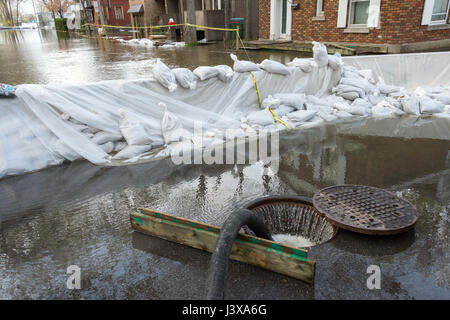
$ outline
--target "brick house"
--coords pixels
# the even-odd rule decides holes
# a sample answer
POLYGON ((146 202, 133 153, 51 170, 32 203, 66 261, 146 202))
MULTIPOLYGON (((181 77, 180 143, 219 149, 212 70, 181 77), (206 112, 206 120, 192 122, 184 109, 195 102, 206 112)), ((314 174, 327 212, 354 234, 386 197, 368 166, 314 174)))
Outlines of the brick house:
POLYGON ((95 9, 95 16, 94 16, 96 24, 101 24, 119 26, 130 26, 131 22, 130 15, 126 13, 129 9, 129 0, 101 0, 97 1, 92 1, 95 9), (103 15, 103 18, 100 16, 103 15))
POLYGON ((354 46, 365 46, 374 48, 374 51, 395 53, 420 50, 450 47, 450 41, 449 0, 302 0, 259 0, 260 22, 259 39, 290 40, 304 42, 319 41, 354 46))

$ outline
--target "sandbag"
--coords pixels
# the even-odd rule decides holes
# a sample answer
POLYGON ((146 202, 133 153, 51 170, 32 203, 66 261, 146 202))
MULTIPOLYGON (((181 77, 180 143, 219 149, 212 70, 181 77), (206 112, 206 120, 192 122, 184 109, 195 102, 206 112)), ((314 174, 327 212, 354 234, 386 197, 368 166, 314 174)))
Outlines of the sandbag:
POLYGON ((400 100, 400 101, 403 107, 403 111, 409 114, 418 115, 420 115, 420 105, 418 99, 414 97, 406 97, 400 100))
POLYGON ((159 106, 164 109, 164 113, 163 118, 161 124, 162 130, 162 134, 164 138, 164 141, 166 145, 172 142, 176 142, 178 141, 190 139, 192 135, 189 131, 183 129, 182 125, 180 121, 176 115, 168 111, 166 104, 160 102, 159 106))
POLYGON ((388 85, 383 83, 379 83, 378 85, 377 83, 377 88, 379 89, 380 93, 385 94, 391 94, 399 92, 401 92, 404 88, 396 86, 388 85))
POLYGON ((340 69, 343 64, 343 62, 340 54, 338 53, 333 54, 335 55, 328 55, 328 64, 333 70, 337 70, 340 69))
POLYGON ((345 111, 341 110, 340 110, 336 112, 335 111, 335 115, 340 119, 341 119, 345 120, 350 119, 354 117, 353 115, 345 111))
POLYGON ((216 68, 208 66, 200 66, 195 69, 193 73, 202 81, 216 77, 219 75, 219 71, 216 68))
POLYGON ((272 97, 272 95, 269 95, 268 97, 263 100, 262 104, 262 108, 266 109, 267 108, 275 109, 279 107, 280 103, 280 100, 272 97))
POLYGON ((119 113, 121 118, 120 123, 120 130, 128 145, 143 145, 150 144, 152 141, 145 130, 144 126, 135 119, 129 116, 123 109, 119 109, 119 113))
POLYGON ((337 92, 337 94, 347 100, 351 100, 352 101, 360 97, 359 93, 354 91, 350 92, 337 92))
POLYGON ((293 112, 295 110, 294 107, 293 107, 286 105, 280 105, 277 109, 273 110, 276 116, 280 118, 284 116, 289 113, 293 112))
POLYGON ((258 66, 267 72, 277 74, 285 75, 289 75, 291 74, 288 68, 282 64, 278 62, 267 59, 265 59, 258 66))
POLYGON ((113 150, 114 152, 118 152, 124 149, 128 144, 126 142, 122 141, 116 141, 118 142, 114 142, 114 146, 113 150))
POLYGON ((231 59, 235 62, 234 63, 233 67, 234 71, 240 73, 254 71, 259 71, 260 69, 257 64, 254 63, 250 61, 246 61, 242 60, 243 61, 238 60, 237 56, 233 54, 230 54, 231 59))
POLYGON ((264 110, 260 110, 252 112, 246 117, 248 122, 252 123, 253 124, 257 124, 263 126, 269 125, 275 122, 272 114, 271 113, 268 109, 262 109, 264 110))
POLYGON ((153 76, 155 79, 157 81, 162 85, 167 88, 168 88, 169 92, 174 92, 177 88, 176 79, 175 75, 171 69, 166 65, 158 58, 155 65, 153 66, 152 71, 153 76))
POLYGON ((376 92, 376 87, 364 78, 357 79, 353 78, 341 78, 340 83, 340 84, 347 85, 360 88, 366 93, 376 92))
POLYGON ((234 73, 231 67, 230 67, 226 65, 219 65, 214 67, 219 71, 218 76, 218 77, 221 81, 226 82, 230 82, 233 78, 234 73))
POLYGON ((422 114, 428 114, 441 113, 444 109, 445 105, 441 102, 432 100, 429 96, 423 96, 418 99, 419 100, 420 110, 422 114))
POLYGON ((317 111, 307 110, 297 110, 299 111, 292 112, 287 114, 286 116, 290 121, 297 122, 304 122, 309 120, 313 118, 317 113, 317 111))
POLYGON ((345 103, 335 103, 334 107, 339 110, 347 112, 353 115, 357 115, 362 116, 367 115, 368 111, 368 109, 364 107, 360 106, 357 106, 349 105, 345 103))
POLYGON ((383 102, 380 102, 380 103, 373 107, 372 110, 372 116, 375 117, 390 117, 395 115, 394 109, 386 107, 383 102))
POLYGON ((359 98, 358 98, 354 100, 351 106, 358 107, 363 107, 367 109, 371 108, 373 106, 372 103, 369 102, 363 99, 359 98))
POLYGON ((338 117, 335 115, 331 113, 320 111, 318 113, 317 111, 317 116, 318 116, 324 120, 324 121, 329 122, 334 122, 338 120, 338 117))
POLYGON ((281 105, 287 105, 292 107, 298 110, 300 110, 304 109, 304 105, 306 100, 306 98, 305 94, 301 93, 278 93, 274 95, 274 98, 279 100, 281 105))
POLYGON ((99 145, 100 145, 104 144, 108 142, 113 142, 122 139, 122 135, 101 131, 97 133, 92 137, 91 141, 99 145))
POLYGON ((191 89, 191 90, 195 89, 197 84, 196 77, 192 71, 186 68, 176 68, 172 70, 175 75, 177 81, 180 86, 186 89, 191 89))
POLYGON ((117 160, 121 160, 130 159, 138 156, 150 150, 151 150, 152 146, 150 145, 129 145, 124 148, 114 156, 113 155, 113 159, 117 160))
POLYGON ((328 64, 328 56, 327 49, 325 45, 321 43, 313 41, 312 43, 313 45, 313 54, 314 60, 319 68, 326 67, 328 64))
POLYGON ((111 153, 114 149, 114 143, 112 142, 107 142, 107 143, 100 145, 100 148, 106 153, 111 153))
POLYGON ((305 59, 295 58, 290 62, 286 64, 289 66, 291 66, 300 68, 304 73, 308 73, 312 72, 312 68, 313 68, 311 64, 312 61, 309 59, 305 59))
POLYGON ((430 94, 431 97, 439 101, 445 105, 450 105, 450 94, 440 93, 436 94, 430 94))

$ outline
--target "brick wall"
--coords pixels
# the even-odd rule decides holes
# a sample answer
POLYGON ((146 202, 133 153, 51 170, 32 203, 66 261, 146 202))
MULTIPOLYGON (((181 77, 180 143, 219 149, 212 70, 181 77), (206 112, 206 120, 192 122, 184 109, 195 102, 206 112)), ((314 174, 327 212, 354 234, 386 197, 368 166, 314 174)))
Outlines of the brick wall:
POLYGON ((130 16, 127 12, 129 9, 129 1, 127 0, 103 0, 100 2, 102 6, 107 7, 108 7, 108 17, 105 17, 106 22, 104 22, 108 25, 124 26, 128 26, 131 25, 131 21, 130 16), (122 7, 123 15, 123 19, 116 19, 115 8, 117 6, 122 7), (110 9, 108 6, 108 1, 109 3, 110 9))
MULTIPOLYGON (((292 40, 301 41, 321 41, 328 42, 390 44, 401 44, 437 40, 450 39, 450 29, 428 30, 428 26, 421 25, 424 4, 424 0, 381 0, 379 28, 371 29, 369 33, 345 33, 343 28, 336 28, 337 24, 338 6, 339 0, 324 0, 324 11, 325 21, 314 21, 312 20, 316 13, 316 0, 296 0, 300 5, 299 10, 292 10, 292 40)), ((260 26, 259 37, 262 39, 270 39, 270 4, 271 0, 259 0, 260 18, 260 26)))

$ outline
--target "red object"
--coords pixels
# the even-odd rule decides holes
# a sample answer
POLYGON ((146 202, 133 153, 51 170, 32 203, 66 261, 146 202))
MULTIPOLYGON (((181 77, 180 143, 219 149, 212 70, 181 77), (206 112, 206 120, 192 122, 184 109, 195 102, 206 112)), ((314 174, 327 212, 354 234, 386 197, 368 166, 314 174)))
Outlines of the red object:
POLYGON ((171 21, 167 24, 170 25, 176 25, 176 22, 175 21, 171 21))

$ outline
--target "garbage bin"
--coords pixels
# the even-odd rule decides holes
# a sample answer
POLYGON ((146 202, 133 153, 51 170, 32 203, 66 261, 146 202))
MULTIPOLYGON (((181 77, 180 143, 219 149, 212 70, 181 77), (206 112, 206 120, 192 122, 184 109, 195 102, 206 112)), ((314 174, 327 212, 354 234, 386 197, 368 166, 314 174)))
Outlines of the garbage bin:
MULTIPOLYGON (((230 23, 230 28, 232 29, 236 29, 238 25, 239 27, 239 35, 242 40, 244 36, 244 18, 231 18, 230 23)), ((231 34, 231 40, 235 40, 236 36, 236 34, 237 33, 233 32, 231 34)))

